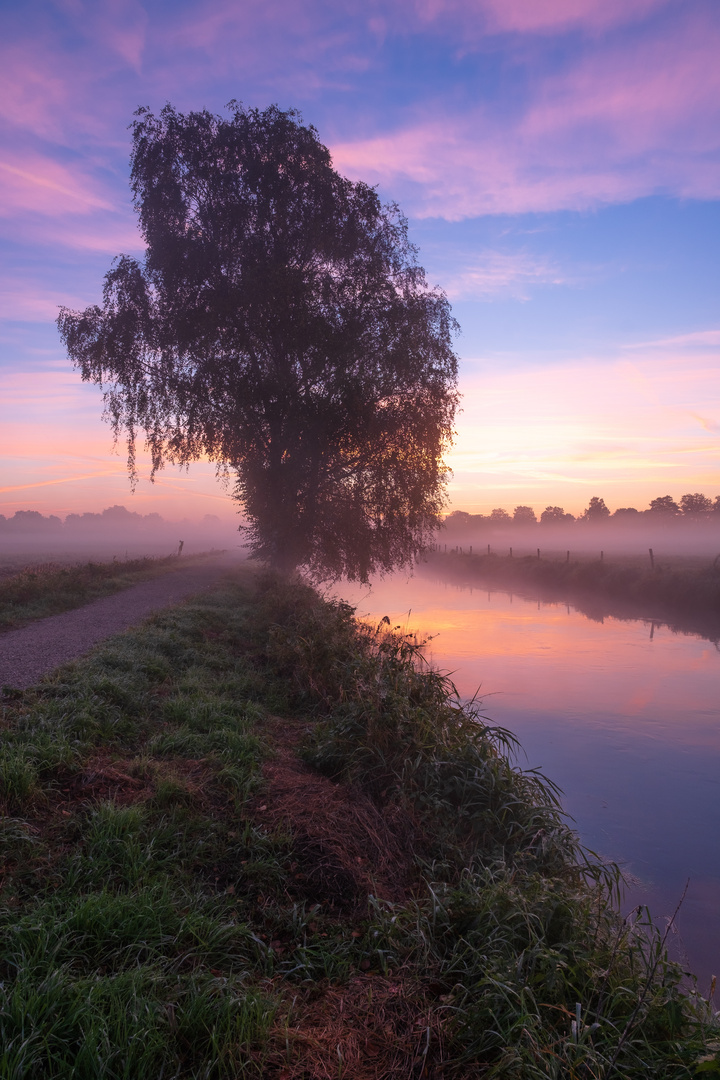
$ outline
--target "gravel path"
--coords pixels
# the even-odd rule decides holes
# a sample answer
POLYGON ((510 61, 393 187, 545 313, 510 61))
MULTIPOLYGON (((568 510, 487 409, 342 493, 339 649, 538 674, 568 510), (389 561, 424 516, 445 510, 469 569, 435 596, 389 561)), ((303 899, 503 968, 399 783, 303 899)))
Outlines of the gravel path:
POLYGON ((83 655, 100 642, 135 625, 156 611, 178 603, 190 596, 210 588, 236 561, 226 558, 176 571, 131 587, 117 594, 94 601, 80 608, 46 618, 0 636, 0 685, 24 690, 35 684, 39 679, 59 666, 83 655))

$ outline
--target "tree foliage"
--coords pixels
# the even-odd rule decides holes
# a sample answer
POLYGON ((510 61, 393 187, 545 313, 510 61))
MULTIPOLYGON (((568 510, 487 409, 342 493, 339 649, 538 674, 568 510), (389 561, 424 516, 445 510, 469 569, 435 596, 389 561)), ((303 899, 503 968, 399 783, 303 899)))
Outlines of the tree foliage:
POLYGON ((679 505, 674 501, 670 495, 665 496, 656 498, 651 500, 649 508, 651 512, 675 515, 679 512, 679 505))
POLYGON ((680 508, 683 514, 690 516, 697 514, 704 514, 708 513, 712 510, 713 506, 712 500, 701 493, 696 492, 691 494, 689 493, 682 496, 680 502, 680 508))
POLYGON ((434 529, 445 500, 446 469, 442 458, 450 443, 457 396, 457 360, 450 343, 456 328, 445 294, 428 286, 398 207, 382 205, 374 189, 339 176, 314 128, 303 125, 295 111, 246 109, 232 102, 227 119, 204 111, 183 115, 168 105, 158 117, 139 109, 133 128, 131 186, 147 251, 144 264, 120 255, 105 278, 103 304, 80 313, 63 310, 58 323, 69 353, 84 379, 102 385, 115 436, 125 432, 133 475, 137 434, 144 432, 155 472, 167 461, 185 465, 205 455, 235 476, 235 495, 247 514, 252 551, 282 569, 303 565, 318 575, 360 578, 410 562, 434 529))
POLYGON ((568 518, 572 518, 572 515, 566 515, 563 508, 556 506, 549 506, 541 513, 540 522, 543 524, 555 524, 564 523, 568 518))
POLYGON ((590 523, 598 523, 607 520, 610 516, 610 511, 602 497, 593 496, 590 500, 588 507, 585 511, 583 516, 586 521, 590 523))
POLYGON ((513 515, 513 521, 519 525, 528 525, 537 523, 537 519, 533 508, 523 505, 521 505, 514 508, 513 515))

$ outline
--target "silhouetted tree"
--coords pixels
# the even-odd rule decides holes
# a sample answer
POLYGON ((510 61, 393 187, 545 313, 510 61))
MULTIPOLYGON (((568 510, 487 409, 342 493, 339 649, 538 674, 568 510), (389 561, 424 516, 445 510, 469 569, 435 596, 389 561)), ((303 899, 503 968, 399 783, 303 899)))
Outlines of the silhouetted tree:
POLYGON ((679 505, 674 501, 670 495, 666 495, 652 500, 650 504, 650 511, 654 513, 670 514, 674 515, 679 512, 679 505))
POLYGON ((695 493, 693 494, 686 494, 681 497, 680 504, 680 509, 684 515, 690 516, 708 513, 712 510, 713 505, 712 500, 708 498, 702 493, 695 493))
POLYGON ((555 524, 564 523, 566 519, 564 508, 548 506, 541 514, 540 521, 543 524, 555 524))
POLYGON ((633 507, 627 507, 623 508, 617 508, 612 515, 613 519, 620 518, 626 519, 633 518, 639 515, 639 511, 633 507))
POLYGON ((713 513, 720 514, 720 495, 716 496, 712 506, 713 513))
POLYGON ((513 516, 513 520, 516 525, 527 525, 537 523, 537 519, 533 509, 527 506, 518 506, 514 509, 513 516))
POLYGON ((590 500, 588 508, 584 512, 583 519, 589 523, 595 524, 607 520, 610 516, 610 511, 601 497, 593 496, 590 500))
POLYGON ((430 537, 445 501, 446 468, 442 458, 450 443, 457 396, 457 360, 450 343, 456 328, 444 293, 429 287, 408 237, 406 221, 395 206, 383 206, 374 190, 339 175, 313 127, 303 126, 295 111, 246 109, 232 102, 228 120, 205 111, 183 115, 168 105, 158 117, 141 108, 134 122, 131 185, 147 250, 144 265, 121 255, 105 278, 103 307, 60 313, 59 328, 82 379, 104 386, 106 410, 116 433, 127 434, 130 467, 134 474, 136 433, 144 430, 155 473, 167 461, 186 464, 204 455, 236 475, 235 496, 246 509, 252 552, 284 570, 303 564, 317 575, 366 579, 371 572, 409 563, 430 537))
POLYGON ((508 512, 502 508, 496 508, 491 511, 490 520, 495 524, 506 524, 512 520, 508 512))

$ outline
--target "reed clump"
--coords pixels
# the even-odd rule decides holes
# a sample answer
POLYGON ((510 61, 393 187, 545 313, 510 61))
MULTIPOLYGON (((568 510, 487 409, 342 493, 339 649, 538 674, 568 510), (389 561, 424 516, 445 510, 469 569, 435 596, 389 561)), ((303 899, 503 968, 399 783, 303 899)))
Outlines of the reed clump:
POLYGON ((243 570, 191 603, 157 616, 32 690, 8 697, 3 705, 0 764, 0 1079, 142 1077, 395 1078, 691 1078, 720 1067, 717 1018, 667 957, 663 939, 640 911, 623 920, 614 908, 620 874, 581 848, 560 812, 558 793, 547 779, 512 765, 513 738, 459 700, 449 679, 426 666, 420 642, 384 622, 378 627, 358 623, 346 603, 322 599, 300 581, 259 580, 243 570))

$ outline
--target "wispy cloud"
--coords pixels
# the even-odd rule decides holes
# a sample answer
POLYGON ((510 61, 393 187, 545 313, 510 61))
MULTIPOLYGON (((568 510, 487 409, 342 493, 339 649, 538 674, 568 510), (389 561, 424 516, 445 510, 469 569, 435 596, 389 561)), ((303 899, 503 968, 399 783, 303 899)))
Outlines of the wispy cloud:
POLYGON ((449 17, 462 19, 465 27, 486 33, 513 32, 527 34, 557 33, 575 28, 595 32, 624 24, 645 17, 666 4, 668 0, 541 0, 445 0, 414 0, 413 7, 420 19, 434 24, 449 17))
POLYGON ((545 284, 559 285, 567 283, 567 279, 552 261, 524 253, 507 253, 496 251, 484 251, 469 264, 459 266, 456 271, 444 276, 443 285, 445 291, 451 300, 491 299, 500 296, 510 296, 522 300, 528 299, 530 286, 545 284))
POLYGON ((69 476, 56 479, 46 480, 23 484, 0 487, 0 493, 4 494, 32 489, 76 482, 91 479, 96 479, 101 477, 116 476, 121 472, 126 471, 120 467, 110 470, 103 470, 96 472, 69 476))
POLYGON ((680 346, 701 347, 720 347, 720 330, 711 330, 697 331, 681 335, 647 341, 625 344, 623 348, 630 349, 667 348, 675 348, 680 346))
POLYGON ((650 499, 672 487, 677 498, 685 491, 703 490, 713 496, 720 491, 716 466, 720 447, 720 399, 716 367, 711 361, 689 366, 684 352, 666 352, 631 363, 585 360, 581 363, 521 370, 484 365, 484 372, 466 370, 463 381, 466 392, 464 411, 458 420, 458 440, 449 460, 455 471, 453 505, 484 503, 490 487, 497 506, 512 499, 538 505, 544 497, 556 503, 566 488, 568 509, 576 512, 591 494, 601 494, 610 505, 647 506, 650 499))
POLYGON ((111 205, 97 190, 97 185, 85 176, 68 168, 56 161, 38 154, 22 156, 7 155, 0 162, 0 213, 9 217, 20 211, 30 211, 52 217, 56 217, 66 213, 83 214, 110 209, 111 205))
POLYGON ((719 421, 691 412, 689 415, 698 422, 703 429, 709 433, 716 434, 720 432, 720 421, 719 421))
POLYGON ((532 90, 524 104, 503 108, 476 105, 463 115, 442 115, 439 103, 418 121, 360 140, 336 141, 332 147, 335 164, 353 176, 368 176, 409 201, 415 214, 456 220, 483 214, 581 210, 659 193, 702 198, 720 197, 720 28, 699 17, 678 28, 674 35, 653 33, 640 40, 598 45, 556 72, 527 71, 532 90))
POLYGON ((48 322, 56 320, 60 306, 76 309, 86 307, 85 303, 75 295, 68 293, 56 292, 49 290, 34 282, 21 283, 0 280, 0 319, 21 322, 48 322))

